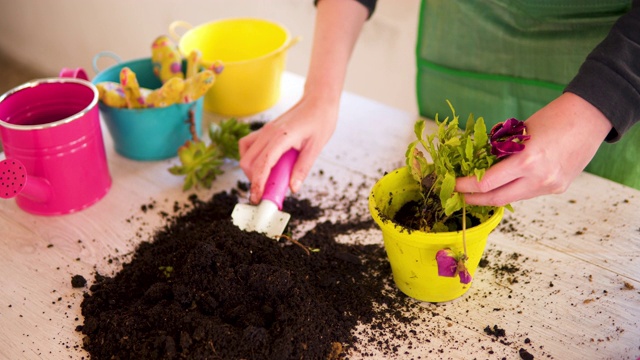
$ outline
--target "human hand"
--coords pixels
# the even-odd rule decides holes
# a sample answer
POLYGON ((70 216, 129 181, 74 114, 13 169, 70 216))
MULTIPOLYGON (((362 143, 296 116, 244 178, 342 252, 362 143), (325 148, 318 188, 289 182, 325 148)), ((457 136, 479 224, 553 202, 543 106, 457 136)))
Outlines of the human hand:
POLYGON ((297 192, 319 154, 335 130, 340 99, 348 62, 362 27, 369 14, 368 9, 357 1, 324 0, 318 2, 311 59, 305 83, 304 93, 300 101, 288 111, 278 118, 265 124, 262 129, 246 136, 239 141, 240 165, 251 183, 250 201, 257 204, 260 200, 271 169, 285 152, 293 147, 300 152, 292 170, 289 186, 292 192, 297 192))
POLYGON ((534 114, 525 122, 530 139, 525 144, 525 149, 521 152, 510 156, 491 167, 479 182, 475 177, 460 178, 456 180, 456 191, 463 193, 467 204, 500 206, 516 201, 548 194, 564 193, 572 182, 584 169, 595 154, 598 148, 611 129, 611 124, 599 110, 583 99, 573 93, 565 93, 534 114))
POLYGON ((335 129, 337 118, 338 104, 330 105, 322 101, 304 97, 297 104, 277 119, 266 123, 261 129, 241 138, 239 142, 240 160, 240 166, 245 173, 251 183, 250 198, 251 203, 258 203, 262 196, 265 184, 272 168, 282 155, 291 148, 296 148, 299 152, 298 158, 292 170, 289 186, 292 192, 297 192, 324 146, 329 140, 335 129))

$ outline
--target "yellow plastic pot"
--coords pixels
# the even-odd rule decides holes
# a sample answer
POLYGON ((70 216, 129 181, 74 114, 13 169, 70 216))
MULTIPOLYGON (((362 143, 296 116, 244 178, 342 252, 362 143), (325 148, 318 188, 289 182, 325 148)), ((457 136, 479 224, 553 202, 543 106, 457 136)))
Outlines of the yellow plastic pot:
POLYGON ((268 109, 278 101, 280 96, 280 80, 285 67, 286 53, 289 48, 299 41, 299 37, 291 38, 289 31, 280 24, 262 19, 252 18, 237 18, 214 21, 194 27, 184 21, 174 21, 168 29, 172 37, 178 40, 178 46, 182 55, 186 57, 194 50, 200 50, 202 58, 202 65, 208 68, 222 65, 223 69, 216 79, 216 85, 205 94, 204 107, 206 111, 228 116, 247 116, 268 109), (181 36, 177 35, 179 27, 189 29, 181 36))
MULTIPOLYGON (((462 232, 430 233, 419 231, 409 231, 390 220, 405 203, 419 198, 419 186, 411 176, 407 168, 403 167, 387 174, 374 185, 369 197, 369 209, 375 221, 382 230, 385 249, 391 266, 395 284, 405 294, 418 300, 429 302, 446 302, 460 297, 470 288, 471 284, 461 284, 459 277, 443 277, 438 275, 436 253, 446 247, 458 253, 463 252, 462 232)), ((488 221, 480 225, 466 230, 466 238, 468 259, 466 265, 469 272, 473 277, 483 254, 489 233, 495 229, 503 217, 504 208, 500 207, 488 221)))

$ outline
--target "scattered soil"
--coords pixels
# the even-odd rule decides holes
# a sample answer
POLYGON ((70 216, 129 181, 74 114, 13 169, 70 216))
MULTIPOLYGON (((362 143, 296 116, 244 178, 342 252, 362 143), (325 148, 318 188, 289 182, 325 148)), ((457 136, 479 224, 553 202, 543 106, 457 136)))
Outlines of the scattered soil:
MULTIPOLYGON (((368 212, 366 198, 371 185, 366 183, 340 185, 331 176, 324 178, 331 191, 319 187, 310 192, 310 199, 292 197, 285 199, 284 210, 293 215, 285 236, 276 241, 260 234, 241 231, 231 223, 230 215, 240 195, 249 190, 248 184, 238 182, 236 189, 216 194, 206 201, 192 195, 185 203, 174 202, 172 210, 165 210, 155 198, 139 208, 142 214, 159 214, 166 225, 150 233, 141 227, 136 232, 137 249, 108 259, 123 265, 117 273, 96 274, 81 303, 84 321, 76 330, 84 335, 82 347, 94 359, 297 359, 388 358, 409 359, 444 358, 451 347, 470 345, 476 342, 452 330, 453 322, 465 321, 451 317, 450 304, 429 304, 415 301, 397 290, 381 240, 373 243, 369 232, 377 228, 368 212)), ((486 293, 477 293, 480 308, 484 297, 506 296, 511 300, 512 286, 527 284, 528 270, 522 267, 529 259, 519 254, 487 249, 481 265, 496 283, 486 293)), ((470 331, 485 332, 490 345, 480 345, 478 350, 494 355, 494 346, 506 347, 510 353, 525 359, 532 355, 521 346, 553 359, 541 349, 536 349, 528 337, 523 344, 511 330, 485 324, 481 327, 466 326, 470 331)), ((133 215, 128 221, 146 221, 133 215)))
POLYGON ((484 330, 485 333, 496 337, 504 337, 506 333, 504 329, 499 328, 498 325, 494 325, 493 328, 489 326, 487 326, 484 330))
MULTIPOLYGON (((188 212, 168 218, 168 224, 138 246, 130 262, 124 264, 122 270, 111 277, 97 274, 81 305, 85 323, 76 329, 84 334, 83 345, 93 359, 328 359, 344 357, 349 349, 358 349, 359 343, 374 344, 384 354, 394 355, 398 348, 363 331, 355 332, 358 323, 383 330, 400 339, 408 335, 402 329, 417 319, 406 315, 416 303, 395 289, 384 250, 380 244, 368 245, 336 243, 336 237, 376 226, 367 215, 364 220, 340 222, 320 221, 293 244, 284 238, 275 241, 261 234, 243 232, 231 223, 230 215, 238 199, 235 192, 222 192, 205 202, 192 195, 188 212)), ((310 201, 288 198, 283 209, 292 214, 293 219, 317 219, 322 213, 321 209, 311 206, 310 201)), ((146 212, 151 206, 140 208, 146 212)))

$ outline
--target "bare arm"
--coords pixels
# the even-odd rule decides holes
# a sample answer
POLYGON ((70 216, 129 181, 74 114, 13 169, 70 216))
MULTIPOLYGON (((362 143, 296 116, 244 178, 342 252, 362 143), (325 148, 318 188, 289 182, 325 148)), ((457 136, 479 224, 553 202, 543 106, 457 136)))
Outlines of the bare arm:
POLYGON ((293 192, 297 191, 306 177, 322 149, 335 130, 341 96, 349 60, 363 26, 369 14, 368 10, 361 4, 354 0, 322 0, 318 2, 311 60, 302 97, 298 103, 277 119, 269 122, 261 129, 241 139, 239 144, 241 157, 240 165, 251 183, 251 202, 257 203, 261 198, 270 170, 284 152, 293 147, 301 152, 292 171, 290 187, 293 192))
POLYGON ((604 140, 615 141, 639 119, 640 83, 640 67, 637 59, 640 54, 640 0, 634 0, 631 10, 619 19, 603 42, 590 54, 577 75, 567 88, 566 92, 531 116, 526 122, 531 138, 527 143, 524 151, 512 156, 489 169, 479 183, 473 177, 457 179, 456 190, 465 194, 466 201, 471 204, 500 205, 541 195, 564 192, 575 178, 580 174, 595 155, 596 151, 604 140))

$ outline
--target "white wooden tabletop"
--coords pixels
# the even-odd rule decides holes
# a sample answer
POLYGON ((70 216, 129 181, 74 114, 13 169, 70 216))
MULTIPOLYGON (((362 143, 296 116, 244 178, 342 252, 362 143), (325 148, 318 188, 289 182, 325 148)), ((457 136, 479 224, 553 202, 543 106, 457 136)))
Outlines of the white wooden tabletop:
MULTIPOLYGON (((422 303, 416 309, 417 316, 424 317, 423 327, 410 337, 411 345, 401 343, 398 358, 447 359, 518 359, 521 347, 538 359, 636 359, 640 357, 640 192, 586 173, 579 176, 565 194, 542 197, 513 204, 516 213, 507 213, 500 227, 490 235, 487 248, 488 267, 478 270, 472 287, 462 298, 443 304, 422 303), (502 328, 506 335, 500 338, 485 333, 486 326, 502 328)), ((106 147, 113 185, 106 197, 92 207, 75 214, 53 217, 33 216, 19 209, 13 200, 0 200, 0 359, 80 359, 89 356, 81 349, 82 335, 74 330, 82 321, 80 307, 85 289, 72 289, 71 276, 79 274, 91 281, 96 270, 106 275, 115 274, 138 243, 145 240, 163 221, 160 211, 170 211, 176 201, 185 203, 190 193, 181 192, 182 178, 169 174, 167 169, 178 161, 137 162, 118 156, 104 127, 106 147), (154 204, 153 211, 142 211, 144 204, 154 204)), ((402 165, 406 145, 413 137, 413 126, 416 116, 352 94, 344 93, 338 128, 317 162, 302 192, 320 189, 330 192, 345 188, 351 182, 373 182, 383 173, 402 165)), ((275 107, 254 118, 271 119, 290 107, 300 97, 304 79, 287 72, 283 78, 283 97, 275 107)), ((203 200, 215 192, 233 188, 239 180, 247 181, 236 163, 227 163, 225 174, 216 181, 212 189, 195 191, 203 200)), ((377 229, 360 235, 358 241, 382 243, 381 233, 377 229)), ((362 209, 366 209, 366 193, 361 197, 362 209)), ((372 348, 369 353, 384 357, 372 348)))

